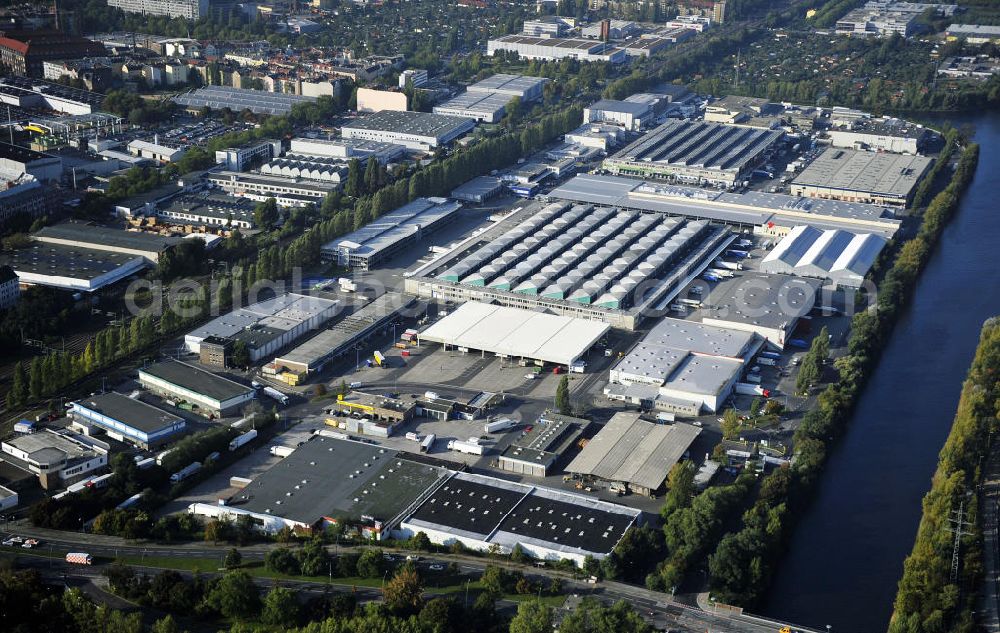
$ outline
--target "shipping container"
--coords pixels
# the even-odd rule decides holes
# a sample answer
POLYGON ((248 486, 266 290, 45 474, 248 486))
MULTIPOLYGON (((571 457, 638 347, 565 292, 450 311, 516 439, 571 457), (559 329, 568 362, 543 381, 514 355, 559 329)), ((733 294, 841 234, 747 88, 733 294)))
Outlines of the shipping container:
POLYGON ((735 390, 737 394, 748 395, 768 396, 770 393, 759 385, 750 383, 736 383, 735 390))

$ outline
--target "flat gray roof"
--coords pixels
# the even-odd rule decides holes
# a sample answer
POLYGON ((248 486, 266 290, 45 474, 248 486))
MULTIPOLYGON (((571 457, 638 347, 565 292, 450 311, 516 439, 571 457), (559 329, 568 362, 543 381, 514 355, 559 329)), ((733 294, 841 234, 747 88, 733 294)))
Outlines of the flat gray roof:
POLYGON ((928 157, 876 152, 867 152, 836 148, 827 148, 808 165, 793 181, 793 185, 834 189, 849 192, 858 192, 905 197, 916 187, 919 181, 932 162, 928 157))
POLYGON ((650 112, 651 108, 648 104, 639 102, 602 99, 587 106, 587 109, 592 111, 619 112, 631 114, 635 116, 640 116, 650 112))
POLYGON ((242 89, 224 86, 206 86, 174 97, 173 101, 181 105, 195 108, 207 106, 213 109, 228 107, 237 112, 245 108, 259 114, 263 113, 281 115, 289 113, 295 104, 312 102, 316 101, 316 97, 303 96, 247 89, 242 89))
POLYGON ((145 373, 177 386, 222 402, 252 392, 252 388, 228 379, 190 364, 172 359, 168 359, 141 369, 139 373, 145 373))
POLYGON ((343 248, 349 249, 351 255, 371 256, 392 246, 404 239, 420 235, 425 230, 457 212, 462 206, 460 202, 450 201, 444 198, 418 198, 403 206, 381 216, 365 226, 326 244, 322 248, 329 251, 338 251, 343 248))
POLYGON ((488 93, 466 92, 433 107, 435 111, 442 110, 466 111, 486 115, 492 115, 505 108, 512 98, 509 94, 501 93, 488 93))
POLYGON ((275 359, 276 363, 284 362, 305 365, 310 371, 325 361, 343 351, 356 339, 378 325, 396 314, 412 301, 397 293, 385 293, 373 301, 361 307, 332 326, 275 359))
POLYGON ((387 523, 401 513, 421 495, 449 474, 446 469, 408 460, 406 454, 371 444, 323 437, 316 435, 254 480, 230 500, 231 505, 242 510, 277 516, 308 524, 312 524, 325 517, 341 520, 361 521, 364 516, 387 523))
POLYGON ((451 193, 451 197, 460 199, 464 196, 468 196, 487 195, 503 185, 500 179, 492 176, 479 176, 456 187, 451 193))
POLYGON ((800 197, 754 191, 743 193, 730 193, 607 175, 579 174, 549 193, 548 197, 572 202, 596 204, 663 213, 668 215, 701 218, 727 223, 760 226, 769 222, 790 227, 805 224, 819 228, 841 228, 849 230, 863 230, 889 237, 895 234, 901 222, 891 216, 891 211, 883 207, 868 204, 800 197))
POLYGON ((728 170, 740 170, 750 161, 782 137, 783 132, 700 121, 680 120, 670 120, 627 146, 609 158, 607 162, 638 162, 707 169, 728 170))
POLYGON ((466 89, 470 92, 479 92, 502 93, 514 96, 522 96, 551 80, 546 78, 499 73, 471 85, 466 89))
POLYGON ((743 271, 740 275, 719 281, 712 289, 699 310, 702 318, 739 323, 768 328, 782 328, 807 314, 814 307, 816 291, 822 285, 819 280, 802 278, 779 274, 760 274, 743 271))
POLYGON ((750 332, 710 326, 699 323, 667 317, 660 320, 643 339, 643 343, 683 349, 697 354, 742 359, 747 353, 754 341, 755 335, 750 332))
POLYGON ((619 412, 614 415, 566 468, 567 472, 591 475, 607 481, 624 482, 652 490, 658 489, 664 482, 670 469, 683 455, 702 430, 689 424, 654 424, 641 419, 639 413, 619 412))
POLYGON ((148 261, 143 256, 52 243, 34 242, 30 247, 7 252, 0 259, 0 263, 8 264, 17 272, 85 280, 89 281, 137 261, 143 262, 137 269, 148 265, 148 261))
POLYGON ((666 388, 696 394, 719 395, 724 386, 730 383, 734 375, 743 370, 744 364, 740 361, 728 358, 688 354, 668 375, 662 386, 666 388))
POLYGON ((470 119, 464 117, 450 116, 419 112, 383 110, 352 121, 342 127, 345 129, 374 130, 440 138, 448 136, 457 130, 469 126, 470 119))
POLYGON ((166 237, 143 232, 123 230, 75 221, 70 221, 44 227, 31 236, 40 241, 61 240, 78 242, 99 250, 106 250, 120 248, 158 253, 181 242, 183 238, 175 237, 166 237))
POLYGON ((102 414, 126 425, 151 435, 161 430, 182 421, 182 418, 134 398, 115 392, 106 393, 88 397, 76 402, 77 406, 102 414))
MULTIPOLYGON (((13 436, 3 442, 29 454, 29 458, 40 463, 51 463, 67 459, 74 459, 92 455, 94 451, 83 444, 75 441, 59 433, 44 430, 37 433, 13 436)), ((8 458, 6 453, 0 459, 8 458)))

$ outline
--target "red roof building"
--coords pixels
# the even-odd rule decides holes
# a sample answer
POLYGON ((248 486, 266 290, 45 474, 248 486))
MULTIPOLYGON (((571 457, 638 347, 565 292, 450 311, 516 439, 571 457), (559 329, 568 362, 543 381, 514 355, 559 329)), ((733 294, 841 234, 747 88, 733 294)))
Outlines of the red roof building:
POLYGON ((0 33, 0 69, 15 75, 43 78, 43 62, 50 60, 71 60, 94 56, 106 56, 106 49, 102 44, 83 38, 52 30, 7 30, 0 33))

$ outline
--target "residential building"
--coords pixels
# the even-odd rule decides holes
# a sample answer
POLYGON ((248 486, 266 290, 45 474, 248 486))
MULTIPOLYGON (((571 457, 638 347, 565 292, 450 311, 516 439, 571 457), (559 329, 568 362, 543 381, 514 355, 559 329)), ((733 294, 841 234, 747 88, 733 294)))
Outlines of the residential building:
POLYGON ((53 30, 0 30, 0 69, 4 68, 13 75, 41 78, 44 74, 44 62, 48 60, 69 60, 103 56, 107 54, 104 46, 90 40, 53 30))
POLYGON ((209 9, 209 0, 107 0, 107 6, 120 9, 125 12, 145 15, 166 16, 172 18, 178 17, 193 20, 206 16, 209 9))

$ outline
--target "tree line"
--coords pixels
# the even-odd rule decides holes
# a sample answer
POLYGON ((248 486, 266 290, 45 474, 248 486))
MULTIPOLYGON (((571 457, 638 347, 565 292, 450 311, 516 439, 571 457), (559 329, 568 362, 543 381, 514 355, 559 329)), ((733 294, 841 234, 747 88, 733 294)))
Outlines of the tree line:
POLYGON ((905 561, 889 629, 890 633, 929 633, 939 631, 975 631, 974 607, 983 578, 982 513, 989 509, 979 507, 977 495, 971 493, 984 481, 983 460, 989 458, 992 434, 997 428, 1000 411, 1000 321, 995 317, 984 324, 975 356, 963 386, 952 428, 941 451, 930 489, 922 501, 923 512, 912 552, 905 561), (952 578, 952 558, 954 539, 952 520, 959 508, 963 509, 962 518, 972 525, 961 526, 967 533, 961 537, 961 558, 958 578, 952 578))
POLYGON ((978 146, 970 143, 964 151, 949 185, 936 196, 924 212, 920 230, 914 238, 903 244, 881 282, 876 305, 853 316, 846 354, 835 361, 838 379, 818 395, 816 407, 806 413, 794 437, 794 458, 791 466, 777 469, 765 478, 755 503, 744 515, 742 528, 723 537, 709 560, 710 585, 714 596, 723 602, 747 606, 755 605, 766 591, 792 529, 791 509, 799 510, 808 503, 825 461, 829 444, 843 432, 854 406, 870 375, 901 311, 907 305, 921 270, 928 260, 948 220, 957 208, 961 196, 971 181, 978 161, 978 146))

